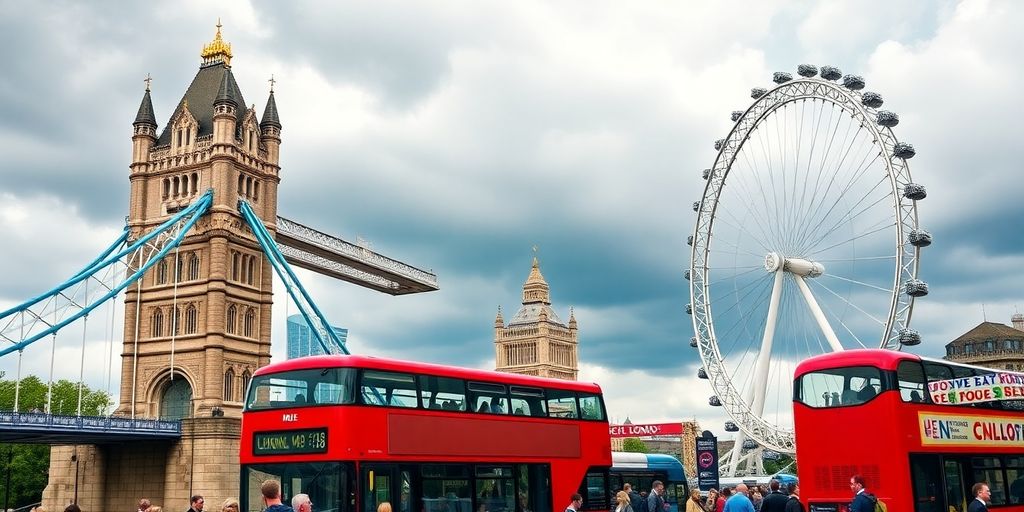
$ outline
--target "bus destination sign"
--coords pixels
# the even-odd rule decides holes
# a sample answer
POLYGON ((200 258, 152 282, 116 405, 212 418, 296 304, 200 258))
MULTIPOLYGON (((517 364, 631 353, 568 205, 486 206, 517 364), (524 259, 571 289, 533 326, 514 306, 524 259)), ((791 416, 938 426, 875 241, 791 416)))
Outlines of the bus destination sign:
POLYGON ((303 454, 327 453, 327 428, 294 430, 266 432, 257 432, 253 434, 253 454, 257 456, 264 455, 303 454))

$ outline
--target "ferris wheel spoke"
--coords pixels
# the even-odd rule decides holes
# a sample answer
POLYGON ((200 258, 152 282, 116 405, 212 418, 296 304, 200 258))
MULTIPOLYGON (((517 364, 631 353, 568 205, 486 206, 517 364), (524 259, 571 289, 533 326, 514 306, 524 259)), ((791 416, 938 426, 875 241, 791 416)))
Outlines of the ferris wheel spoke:
POLYGON ((885 322, 877 318, 873 315, 864 310, 838 293, 833 290, 825 284, 820 282, 814 283, 851 307, 855 309, 875 322, 882 326, 885 326, 885 322))
POLYGON ((798 117, 799 125, 796 148, 796 161, 794 164, 794 174, 795 174, 793 195, 795 203, 797 207, 790 209, 790 232, 795 232, 799 221, 799 212, 806 197, 807 186, 810 178, 809 171, 810 162, 813 157, 813 153, 814 145, 817 139, 817 121, 815 117, 817 109, 813 107, 810 114, 811 118, 811 125, 809 128, 811 138, 809 153, 807 159, 808 165, 808 169, 801 181, 800 176, 800 157, 802 153, 803 141, 804 121, 806 117, 805 111, 806 99, 800 101, 800 113, 798 117), (799 201, 796 201, 796 181, 802 183, 799 201))
MULTIPOLYGON (((815 208, 816 202, 815 198, 821 198, 819 205, 824 202, 828 192, 831 188, 838 176, 838 171, 826 172, 826 166, 839 128, 844 116, 838 115, 832 133, 822 155, 820 162, 816 171, 816 180, 813 194, 806 210, 804 210, 801 219, 807 219, 815 208), (820 191, 821 175, 828 175, 829 179, 824 192, 820 191)), ((846 147, 849 151, 848 143, 853 124, 848 123, 844 132, 843 140, 840 144, 840 148, 846 147)), ((834 113, 838 106, 831 102, 832 109, 830 112, 830 125, 834 113)))
POLYGON ((784 271, 781 267, 774 272, 773 286, 768 311, 766 323, 755 367, 755 375, 754 379, 755 393, 752 411, 755 415, 762 415, 764 405, 764 389, 767 385, 768 375, 768 369, 777 322, 784 275, 784 271))
MULTIPOLYGON (((754 179, 760 193, 756 195, 750 193, 745 179, 738 176, 735 180, 740 188, 748 195, 747 199, 741 198, 740 204, 751 213, 761 229, 763 229, 766 235, 774 237, 778 244, 781 237, 781 233, 774 229, 774 224, 770 221, 772 209, 768 205, 767 199, 768 195, 760 179, 754 179), (750 205, 756 205, 758 201, 749 199, 754 197, 759 198, 761 203, 764 207, 762 216, 750 210, 750 205)), ((762 175, 746 151, 742 152, 750 170, 752 175, 757 176, 762 175)))
POLYGON ((765 252, 769 252, 772 250, 768 248, 767 243, 760 237, 751 232, 742 226, 743 222, 736 218, 730 213, 724 212, 731 220, 735 220, 735 222, 731 222, 723 218, 716 219, 719 221, 738 231, 747 235, 757 243, 765 252))
MULTIPOLYGON (((842 158, 840 160, 830 172, 831 176, 827 187, 821 195, 822 200, 813 209, 809 210, 805 219, 809 217, 816 217, 820 219, 813 229, 818 227, 824 221, 846 193, 860 178, 867 169, 863 164, 863 159, 857 171, 852 172, 852 179, 845 187, 841 187, 841 191, 836 193, 835 201, 825 214, 820 214, 822 206, 826 203, 833 186, 840 175, 846 161, 855 146, 858 148, 857 154, 864 150, 866 139, 861 137, 864 132, 863 127, 854 134, 854 140, 848 144, 842 158)), ((871 153, 872 145, 868 144, 864 159, 871 153)))
POLYGON ((836 314, 828 304, 826 302, 824 308, 827 314, 829 315, 839 323, 847 333, 851 335, 855 341, 859 344, 861 348, 867 348, 867 347, 860 338, 843 320, 841 315, 836 314))
MULTIPOLYGON (((806 242, 807 238, 812 237, 819 227, 830 219, 831 214, 844 198, 853 186, 866 174, 869 167, 865 167, 854 174, 850 182, 836 192, 835 199, 825 212, 821 214, 821 207, 824 203, 824 200, 813 214, 820 219, 813 226, 803 231, 801 235, 801 242, 806 242)), ((884 174, 881 181, 884 182, 888 177, 884 174)))
POLYGON ((821 263, 836 262, 851 262, 862 261, 885 260, 892 260, 898 257, 894 255, 890 255, 888 256, 878 256, 862 257, 846 258, 824 259, 816 259, 814 260, 821 263))
MULTIPOLYGON (((805 245, 812 247, 821 241, 841 226, 850 223, 855 219, 865 212, 870 210, 876 206, 881 202, 892 197, 892 192, 886 192, 886 194, 877 199, 872 203, 851 215, 845 215, 841 217, 829 228, 813 242, 805 245)), ((889 180, 887 176, 884 176, 855 203, 849 208, 852 210, 860 207, 862 203, 884 183, 889 180)), ((825 219, 831 213, 832 209, 826 213, 825 219)), ((813 237, 813 230, 811 233, 813 237)))
MULTIPOLYGON (((771 151, 767 147, 763 131, 759 130, 757 133, 763 151, 763 155, 765 159, 768 172, 769 180, 772 190, 772 198, 774 207, 768 213, 770 214, 775 213, 775 225, 777 226, 779 221, 778 212, 778 205, 780 204, 776 187, 776 179, 774 175, 771 159, 771 151)), ((754 179, 758 178, 756 175, 754 179)))
POLYGON ((895 221, 891 223, 865 232, 840 242, 834 244, 819 250, 814 251, 814 253, 821 253, 826 251, 849 243, 891 227, 895 225, 895 221))
POLYGON ((730 241, 719 238, 718 240, 719 242, 735 249, 734 253, 742 253, 759 258, 764 256, 740 247, 730 241))
POLYGON ((712 286, 724 283, 726 280, 730 281, 745 275, 761 270, 763 271, 763 265, 755 265, 757 266, 745 267, 731 267, 734 268, 749 268, 749 270, 736 274, 729 276, 724 277, 709 281, 708 286, 712 286))
POLYGON ((894 290, 884 288, 874 285, 857 280, 843 277, 832 273, 825 273, 820 277, 828 277, 837 279, 854 284, 873 289, 890 294, 894 293, 894 290))

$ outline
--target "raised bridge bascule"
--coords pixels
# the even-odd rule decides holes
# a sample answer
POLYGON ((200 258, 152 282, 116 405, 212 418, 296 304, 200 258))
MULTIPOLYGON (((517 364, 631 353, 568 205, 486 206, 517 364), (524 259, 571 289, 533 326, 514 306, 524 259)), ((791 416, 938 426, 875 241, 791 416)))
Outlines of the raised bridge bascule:
POLYGON ((911 179, 908 162, 916 153, 914 146, 897 139, 894 130, 900 116, 883 108, 882 95, 865 90, 865 79, 830 66, 799 65, 796 76, 782 71, 773 75, 774 87, 751 89, 752 105, 731 113, 732 126, 727 136, 714 142, 716 157, 712 166, 701 173, 706 183, 701 199, 692 204, 696 213, 689 270, 691 304, 686 305, 696 334, 689 344, 698 350, 702 363, 697 376, 710 382, 713 392, 708 404, 722 407, 730 417, 725 431, 738 432, 736 447, 721 460, 724 473, 759 472, 762 450, 794 454, 791 414, 792 380, 796 364, 809 356, 847 348, 878 347, 896 350, 920 343, 920 335, 910 327, 914 300, 928 293, 928 285, 917 277, 921 249, 931 244, 932 236, 919 225, 917 202, 926 198, 925 188, 911 179))
MULTIPOLYGON (((272 85, 261 117, 246 102, 231 70, 232 46, 223 40, 219 23, 214 40, 202 48, 200 68, 161 131, 154 112, 149 79, 133 125, 129 212, 125 231, 93 261, 54 288, 0 314, 1 357, 18 358, 18 379, 23 355, 31 350, 48 354, 53 367, 59 333, 86 323, 101 305, 123 300, 124 312, 120 381, 116 410, 110 418, 63 416, 17 410, 0 416, 0 440, 45 443, 80 443, 74 446, 53 446, 50 479, 43 498, 45 508, 58 510, 75 500, 86 510, 129 510, 142 495, 169 508, 187 508, 189 495, 200 493, 212 504, 239 493, 237 455, 244 391, 254 371, 270 362, 272 285, 275 272, 327 353, 347 351, 293 270, 295 266, 384 293, 401 295, 438 289, 436 275, 277 215, 278 187, 282 176, 279 160, 282 127, 272 85), (210 454, 227 454, 208 465, 210 454)), ((82 359, 75 380, 82 381, 86 370, 86 338, 81 335, 82 359)))

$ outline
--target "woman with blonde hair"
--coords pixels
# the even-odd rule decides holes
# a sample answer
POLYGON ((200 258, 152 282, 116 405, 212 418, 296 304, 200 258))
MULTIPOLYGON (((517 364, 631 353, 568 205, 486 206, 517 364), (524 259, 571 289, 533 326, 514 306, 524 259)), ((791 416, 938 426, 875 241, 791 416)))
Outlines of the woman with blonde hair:
POLYGON ((692 489, 690 493, 690 497, 686 502, 685 508, 685 512, 705 512, 703 501, 701 497, 700 491, 696 489, 692 489))
POLYGON ((628 494, 624 491, 618 491, 615 496, 616 505, 612 512, 634 512, 630 504, 630 498, 628 494))
POLYGON ((377 508, 377 512, 392 512, 392 507, 390 503, 390 502, 385 501, 380 503, 377 508))
POLYGON ((222 507, 222 512, 239 512, 239 503, 237 499, 233 498, 228 498, 223 502, 222 507))

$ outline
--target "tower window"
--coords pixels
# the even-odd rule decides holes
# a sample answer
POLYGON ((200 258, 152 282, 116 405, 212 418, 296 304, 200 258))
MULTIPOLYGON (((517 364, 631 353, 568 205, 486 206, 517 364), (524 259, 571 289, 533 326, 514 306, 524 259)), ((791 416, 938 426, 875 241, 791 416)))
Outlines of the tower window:
POLYGON ((200 276, 200 259, 198 253, 192 253, 189 258, 188 273, 188 280, 193 281, 198 280, 200 276))
POLYGON ((231 305, 227 310, 226 321, 226 332, 229 334, 233 334, 236 332, 237 312, 237 308, 235 305, 231 305))
POLYGON ((241 391, 243 395, 244 400, 244 395, 247 391, 251 380, 251 374, 248 370, 244 370, 242 376, 241 391))
POLYGON ((155 280, 155 284, 159 285, 166 284, 167 278, 168 269, 166 260, 162 260, 157 264, 155 280))
POLYGON ((234 383, 235 375, 232 369, 228 369, 224 376, 224 390, 223 399, 226 401, 235 401, 233 385, 234 383))
POLYGON ((172 335, 176 336, 181 333, 181 309, 176 305, 173 309, 172 326, 172 335))
POLYGON ((163 180, 162 193, 162 198, 165 200, 170 197, 170 180, 166 178, 163 180))
POLYGON ((247 257, 247 262, 246 283, 252 286, 255 282, 255 268, 256 258, 251 255, 247 257))
POLYGON ((255 313, 254 308, 249 307, 246 312, 244 319, 243 332, 243 336, 252 338, 254 335, 255 313))
POLYGON ((159 337, 163 336, 163 314, 161 309, 157 308, 153 312, 152 316, 151 329, 151 337, 159 337))
POLYGON ((195 305, 189 305, 186 310, 185 317, 185 326, 184 330, 185 334, 195 334, 197 331, 197 323, 198 313, 197 309, 195 305))

